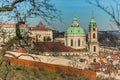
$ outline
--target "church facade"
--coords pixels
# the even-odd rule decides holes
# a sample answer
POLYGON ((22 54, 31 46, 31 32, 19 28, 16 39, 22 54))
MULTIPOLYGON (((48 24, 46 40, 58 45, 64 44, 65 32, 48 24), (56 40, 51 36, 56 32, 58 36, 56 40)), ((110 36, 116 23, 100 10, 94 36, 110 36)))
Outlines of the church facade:
POLYGON ((85 28, 82 28, 79 24, 78 20, 75 16, 73 19, 71 26, 66 30, 65 35, 65 45, 81 51, 81 50, 85 49, 83 50, 87 50, 86 51, 92 59, 93 60, 97 60, 97 59, 99 55, 99 49, 98 34, 98 30, 96 22, 93 16, 92 16, 89 24, 88 33, 88 40, 86 40, 87 36, 86 34, 87 34, 84 29, 85 28))
POLYGON ((69 46, 76 49, 82 49, 86 48, 86 34, 83 28, 79 26, 78 20, 75 16, 73 19, 73 21, 71 27, 68 28, 65 33, 65 45, 68 46, 69 46))

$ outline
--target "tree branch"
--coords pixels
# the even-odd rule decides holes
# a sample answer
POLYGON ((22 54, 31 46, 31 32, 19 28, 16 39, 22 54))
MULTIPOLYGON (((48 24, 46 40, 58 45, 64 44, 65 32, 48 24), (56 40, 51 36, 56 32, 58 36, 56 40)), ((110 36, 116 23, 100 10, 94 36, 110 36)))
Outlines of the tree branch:
POLYGON ((119 8, 118 7, 119 7, 118 3, 116 1, 114 1, 116 3, 116 8, 113 7, 112 5, 109 5, 109 6, 104 6, 104 5, 100 4, 100 1, 99 0, 91 1, 91 0, 88 0, 88 3, 97 7, 104 11, 104 12, 107 13, 114 21, 118 28, 120 29, 120 21, 119 21, 119 10, 118 10, 119 8), (115 10, 116 9, 116 10, 115 10))
POLYGON ((16 4, 21 2, 25 0, 16 0, 12 2, 10 6, 4 6, 0 7, 0 12, 11 11, 14 9, 16 4))

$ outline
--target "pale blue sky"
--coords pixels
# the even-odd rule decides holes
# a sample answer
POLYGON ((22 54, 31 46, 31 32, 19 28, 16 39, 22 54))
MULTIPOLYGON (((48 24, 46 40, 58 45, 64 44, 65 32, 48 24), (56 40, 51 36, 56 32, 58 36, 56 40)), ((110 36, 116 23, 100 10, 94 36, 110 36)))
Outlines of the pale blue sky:
MULTIPOLYGON (((91 17, 92 15, 92 11, 94 14, 94 16, 98 26, 99 30, 110 30, 111 28, 109 24, 110 24, 109 19, 110 21, 110 17, 104 12, 98 8, 95 7, 87 3, 86 0, 52 0, 52 4, 53 2, 57 8, 62 11, 63 15, 62 16, 64 20, 62 20, 66 23, 65 27, 64 25, 62 25, 59 27, 54 27, 59 29, 62 30, 66 30, 66 28, 68 28, 71 24, 72 20, 75 14, 77 17, 78 17, 80 26, 86 29, 88 29, 88 25, 91 17)), ((109 0, 109 3, 108 0, 100 0, 104 2, 101 4, 108 5, 111 0, 109 0)), ((60 25, 59 23, 58 26, 60 25)))
MULTIPOLYGON (((58 21, 54 21, 54 23, 48 27, 50 27, 61 31, 65 31, 68 27, 69 28, 72 22, 74 16, 78 16, 77 17, 79 21, 80 26, 84 28, 87 31, 91 16, 92 16, 92 12, 94 16, 99 30, 112 30, 114 29, 110 27, 110 17, 104 12, 100 9, 91 5, 86 2, 86 0, 51 0, 51 3, 55 5, 57 9, 61 11, 62 13, 61 17, 62 17, 64 23, 62 23, 58 21)), ((102 4, 106 5, 110 4, 108 3, 112 1, 110 0, 99 0, 102 1, 102 4)), ((40 19, 38 18, 33 22, 32 26, 33 25, 37 24, 40 19)), ((115 30, 118 28, 114 28, 115 30)))

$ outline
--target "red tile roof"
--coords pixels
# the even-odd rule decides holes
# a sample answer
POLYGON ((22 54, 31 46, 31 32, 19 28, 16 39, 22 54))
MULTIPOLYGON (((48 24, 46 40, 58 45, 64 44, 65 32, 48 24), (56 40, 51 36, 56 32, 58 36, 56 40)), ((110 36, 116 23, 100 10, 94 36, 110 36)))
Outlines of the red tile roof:
MULTIPOLYGON (((11 27, 15 27, 17 25, 14 23, 1 23, 0 26, 11 27)), ((26 27, 26 24, 21 24, 20 26, 22 27, 26 27)))
POLYGON ((34 31, 51 31, 51 29, 47 28, 42 28, 33 27, 29 28, 29 30, 34 31))
POLYGON ((118 73, 118 70, 114 70, 116 69, 112 70, 111 71, 111 72, 116 73, 118 73))
POLYGON ((59 42, 38 42, 40 43, 35 43, 35 50, 39 51, 40 52, 79 52, 79 51, 70 47, 68 47, 63 44, 59 42))
POLYGON ((118 55, 111 55, 111 58, 114 60, 118 60, 118 55))
POLYGON ((100 58, 104 58, 107 57, 107 54, 103 53, 100 53, 99 56, 100 58))
POLYGON ((16 50, 16 52, 21 53, 25 53, 27 51, 23 48, 19 48, 21 49, 16 50))

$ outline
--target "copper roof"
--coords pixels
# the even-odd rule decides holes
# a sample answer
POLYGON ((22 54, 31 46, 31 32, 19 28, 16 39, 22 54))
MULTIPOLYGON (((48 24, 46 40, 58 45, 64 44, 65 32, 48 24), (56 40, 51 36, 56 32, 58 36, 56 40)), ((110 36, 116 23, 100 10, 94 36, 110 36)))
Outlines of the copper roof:
POLYGON ((41 52, 79 52, 79 51, 70 47, 68 47, 63 44, 59 42, 38 42, 40 43, 35 43, 35 50, 41 52))

